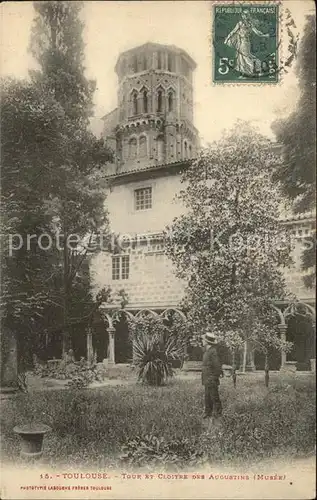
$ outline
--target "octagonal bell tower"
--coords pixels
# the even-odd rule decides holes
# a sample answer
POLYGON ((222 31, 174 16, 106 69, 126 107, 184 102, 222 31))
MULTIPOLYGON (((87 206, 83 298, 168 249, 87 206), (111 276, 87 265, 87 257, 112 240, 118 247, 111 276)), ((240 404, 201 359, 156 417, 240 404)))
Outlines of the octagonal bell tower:
POLYGON ((193 124, 193 96, 192 75, 196 65, 192 58, 184 51, 174 46, 148 43, 123 53, 119 56, 115 69, 118 76, 118 106, 116 114, 117 121, 113 139, 115 139, 117 155, 117 166, 120 170, 129 171, 148 166, 178 162, 195 156, 198 146, 198 133, 193 124))

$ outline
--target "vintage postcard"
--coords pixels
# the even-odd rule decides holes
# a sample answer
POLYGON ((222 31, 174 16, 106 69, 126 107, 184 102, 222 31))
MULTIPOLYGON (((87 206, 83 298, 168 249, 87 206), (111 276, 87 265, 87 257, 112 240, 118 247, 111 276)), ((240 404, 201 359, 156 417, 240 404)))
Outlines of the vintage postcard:
POLYGON ((316 497, 315 436, 316 363, 315 320, 316 17, 313 0, 274 0, 156 1, 48 1, 2 2, 1 13, 1 499, 311 499, 316 497))

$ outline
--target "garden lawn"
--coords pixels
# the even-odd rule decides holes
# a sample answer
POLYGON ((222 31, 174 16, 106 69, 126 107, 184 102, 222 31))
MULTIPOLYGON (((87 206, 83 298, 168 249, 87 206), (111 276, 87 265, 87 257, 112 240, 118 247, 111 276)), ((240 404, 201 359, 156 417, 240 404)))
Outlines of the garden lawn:
POLYGON ((42 461, 51 466, 66 466, 105 467, 118 467, 122 445, 140 436, 150 435, 165 439, 166 444, 174 440, 173 451, 178 440, 188 440, 190 448, 204 452, 211 464, 253 462, 272 457, 301 457, 314 453, 315 435, 315 380, 311 375, 288 379, 276 374, 271 376, 270 388, 265 389, 264 380, 252 374, 238 376, 237 389, 233 388, 231 379, 222 379, 220 391, 224 409, 222 426, 208 433, 203 426, 203 389, 199 380, 185 380, 173 379, 164 387, 149 387, 138 384, 97 389, 45 391, 15 395, 3 401, 1 414, 2 460, 8 462, 16 461, 19 451, 19 439, 12 431, 15 425, 35 421, 50 425, 53 431, 45 437, 45 453, 42 461))

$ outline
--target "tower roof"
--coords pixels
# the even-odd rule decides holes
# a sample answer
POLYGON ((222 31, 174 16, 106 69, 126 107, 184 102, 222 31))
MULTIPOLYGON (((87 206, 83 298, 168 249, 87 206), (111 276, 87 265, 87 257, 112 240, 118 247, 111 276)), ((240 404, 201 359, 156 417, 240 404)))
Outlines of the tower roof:
POLYGON ((196 63, 188 53, 184 50, 174 45, 168 45, 155 43, 151 42, 148 42, 123 52, 119 56, 117 62, 115 66, 115 70, 117 73, 121 60, 129 54, 132 54, 140 52, 145 49, 163 50, 162 49, 173 51, 174 53, 181 54, 185 57, 191 68, 193 71, 196 67, 196 63))

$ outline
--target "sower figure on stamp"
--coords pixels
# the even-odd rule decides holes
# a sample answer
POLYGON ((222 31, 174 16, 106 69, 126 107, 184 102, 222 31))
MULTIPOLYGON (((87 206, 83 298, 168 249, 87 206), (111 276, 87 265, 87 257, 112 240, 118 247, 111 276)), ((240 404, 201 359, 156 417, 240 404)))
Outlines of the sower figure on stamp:
POLYGON ((205 412, 203 418, 215 417, 215 419, 219 418, 222 413, 222 407, 219 394, 219 385, 220 383, 219 378, 223 376, 222 369, 217 350, 217 340, 215 335, 211 332, 207 332, 203 337, 203 344, 206 349, 203 356, 202 371, 202 383, 205 388, 205 412))

